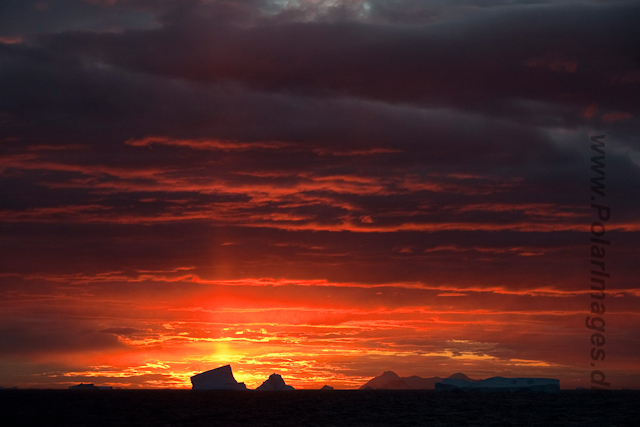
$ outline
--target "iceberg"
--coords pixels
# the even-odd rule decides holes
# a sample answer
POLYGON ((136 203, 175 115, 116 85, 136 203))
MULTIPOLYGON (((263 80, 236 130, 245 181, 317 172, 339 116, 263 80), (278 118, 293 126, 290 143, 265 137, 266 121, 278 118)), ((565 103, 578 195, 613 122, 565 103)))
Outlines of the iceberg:
POLYGON ((435 384, 436 391, 469 391, 492 392, 538 392, 555 393, 560 391, 559 380, 555 379, 541 378, 515 378, 494 377, 483 380, 472 382, 463 379, 447 378, 435 384))
POLYGON ((230 365, 226 365, 221 367, 198 374, 191 377, 192 389, 195 390, 247 390, 245 383, 238 383, 234 377, 230 365))
POLYGON ((284 381, 280 375, 274 373, 255 390, 260 391, 275 391, 292 390, 296 390, 291 385, 286 385, 284 381))

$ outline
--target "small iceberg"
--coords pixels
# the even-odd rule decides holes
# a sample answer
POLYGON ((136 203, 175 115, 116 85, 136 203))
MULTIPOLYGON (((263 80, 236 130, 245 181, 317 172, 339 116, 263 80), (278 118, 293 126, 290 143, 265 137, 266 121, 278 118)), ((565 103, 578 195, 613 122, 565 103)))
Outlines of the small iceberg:
POLYGON ((280 375, 274 373, 255 390, 260 391, 275 391, 292 390, 296 390, 291 386, 286 384, 283 379, 280 375))

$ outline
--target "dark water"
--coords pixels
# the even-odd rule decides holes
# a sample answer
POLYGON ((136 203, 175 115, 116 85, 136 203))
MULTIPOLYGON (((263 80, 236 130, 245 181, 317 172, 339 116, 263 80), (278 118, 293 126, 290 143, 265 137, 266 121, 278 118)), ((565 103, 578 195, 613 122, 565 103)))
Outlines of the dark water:
POLYGON ((39 425, 44 426, 321 426, 592 426, 618 426, 633 427, 640 426, 640 391, 616 391, 597 393, 573 392, 569 391, 556 394, 495 394, 447 393, 428 391, 341 391, 239 392, 171 390, 147 390, 80 391, 62 390, 2 390, 0 394, 0 425, 9 426, 39 425))

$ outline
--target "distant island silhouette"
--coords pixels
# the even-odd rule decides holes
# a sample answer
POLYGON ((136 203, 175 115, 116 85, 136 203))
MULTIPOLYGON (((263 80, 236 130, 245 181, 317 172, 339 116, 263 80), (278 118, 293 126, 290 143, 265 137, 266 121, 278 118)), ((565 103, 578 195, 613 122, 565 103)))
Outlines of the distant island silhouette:
MULTIPOLYGON (((437 377, 423 378, 418 376, 400 377, 393 371, 387 371, 381 375, 370 380, 367 383, 360 387, 360 389, 376 389, 399 390, 435 390, 435 384, 442 381, 445 378, 437 377)), ((470 378, 462 373, 456 373, 446 378, 451 379, 458 379, 472 382, 477 381, 470 378)))
MULTIPOLYGON (((363 385, 359 390, 422 390, 455 391, 506 392, 560 392, 559 380, 544 378, 516 378, 494 377, 482 380, 473 379, 462 373, 456 373, 444 378, 438 376, 434 377, 424 378, 418 376, 400 377, 393 371, 386 371, 382 375, 373 378, 363 385)), ((192 390, 249 390, 244 383, 239 383, 235 379, 230 365, 225 365, 218 368, 203 372, 191 377, 192 390)), ((286 384, 281 375, 273 373, 255 391, 275 391, 296 390, 291 386, 286 384)), ((320 390, 333 390, 332 386, 324 385, 320 390)))
POLYGON ((69 387, 70 390, 112 390, 113 388, 114 387, 108 386, 96 386, 93 384, 89 384, 79 383, 81 384, 74 385, 69 387))
POLYGON ((500 392, 560 392, 559 380, 544 378, 514 378, 494 377, 482 380, 473 379, 462 373, 457 373, 445 378, 437 377, 423 378, 418 376, 400 377, 394 372, 388 371, 372 379, 359 388, 365 390, 422 390, 500 392))

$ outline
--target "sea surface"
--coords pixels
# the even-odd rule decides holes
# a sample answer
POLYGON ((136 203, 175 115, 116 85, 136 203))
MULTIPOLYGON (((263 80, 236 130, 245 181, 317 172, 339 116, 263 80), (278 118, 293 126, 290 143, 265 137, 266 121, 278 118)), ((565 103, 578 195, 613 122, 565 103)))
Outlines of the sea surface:
POLYGON ((555 394, 513 393, 464 393, 393 390, 340 390, 330 391, 304 390, 279 392, 164 390, 108 390, 90 391, 68 390, 0 390, 0 426, 222 426, 226 427, 243 426, 590 426, 599 427, 616 426, 633 427, 640 426, 640 391, 581 392, 577 391, 565 391, 555 394))

